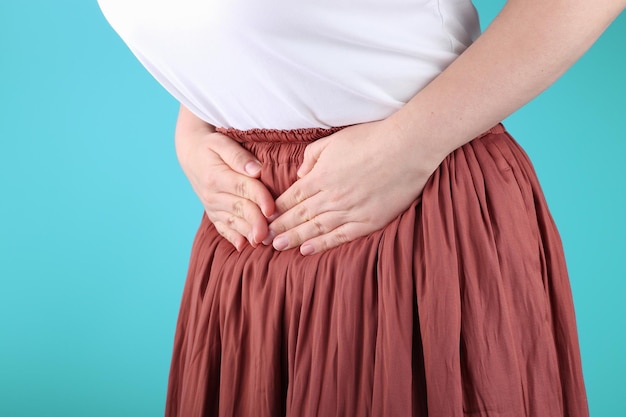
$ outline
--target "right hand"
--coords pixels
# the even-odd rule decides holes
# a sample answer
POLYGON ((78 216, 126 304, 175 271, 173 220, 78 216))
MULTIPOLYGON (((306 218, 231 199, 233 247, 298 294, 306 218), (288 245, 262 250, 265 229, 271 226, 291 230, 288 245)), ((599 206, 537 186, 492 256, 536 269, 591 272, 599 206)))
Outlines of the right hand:
POLYGON ((258 180, 261 170, 261 163, 236 141, 220 133, 196 130, 177 135, 176 145, 179 162, 193 189, 201 201, 208 217, 219 233, 239 251, 243 249, 247 241, 255 248, 268 236, 268 218, 274 213, 275 207, 273 198, 265 186, 258 180))

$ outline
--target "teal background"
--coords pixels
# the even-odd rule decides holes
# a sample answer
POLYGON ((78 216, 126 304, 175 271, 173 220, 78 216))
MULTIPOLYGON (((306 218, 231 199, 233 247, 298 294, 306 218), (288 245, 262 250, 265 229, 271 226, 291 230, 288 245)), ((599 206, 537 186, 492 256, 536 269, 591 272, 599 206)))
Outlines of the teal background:
MULTIPOLYGON (((0 279, 0 417, 153 416, 162 415, 174 327, 191 244, 202 209, 176 162, 172 138, 178 104, 147 74, 104 20, 94 0, 0 2, 0 279)), ((626 416, 626 267, 626 211, 624 161, 626 146, 626 15, 621 15, 596 44, 554 87, 506 121, 509 129, 524 146, 534 162, 564 242, 576 305, 585 374, 592 416, 600 417, 626 416)), ((503 1, 476 1, 484 23, 491 20, 503 1)))

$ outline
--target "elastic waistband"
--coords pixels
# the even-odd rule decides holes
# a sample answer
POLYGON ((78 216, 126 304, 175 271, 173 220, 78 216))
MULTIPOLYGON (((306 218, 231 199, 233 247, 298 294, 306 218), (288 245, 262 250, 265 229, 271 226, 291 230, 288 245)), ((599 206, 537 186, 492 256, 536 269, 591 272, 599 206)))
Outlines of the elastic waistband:
MULTIPOLYGON (((287 130, 273 129, 258 129, 240 130, 233 128, 216 127, 216 131, 225 135, 239 142, 244 143, 264 142, 271 143, 309 143, 335 133, 348 126, 340 126, 342 127, 322 128, 307 128, 287 130)), ((497 125, 486 131, 477 137, 478 138, 491 134, 497 134, 506 132, 502 123, 497 125)))

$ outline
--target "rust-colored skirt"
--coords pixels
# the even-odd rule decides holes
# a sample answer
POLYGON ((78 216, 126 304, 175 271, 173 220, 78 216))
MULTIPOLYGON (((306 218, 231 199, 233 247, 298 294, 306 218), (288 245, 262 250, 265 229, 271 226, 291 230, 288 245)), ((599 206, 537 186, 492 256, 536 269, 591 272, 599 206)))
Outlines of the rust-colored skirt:
MULTIPOLYGON (((449 155, 432 176, 419 199, 383 230, 321 254, 303 258, 296 249, 279 253, 270 247, 248 248, 238 253, 204 216, 194 242, 176 333, 165 416, 326 417, 376 416, 485 417, 580 417, 588 415, 571 293, 560 239, 528 157, 500 124, 449 155)), ((261 179, 276 197, 294 182, 307 144, 337 130, 305 129, 290 131, 221 129, 223 133, 239 141, 263 162, 261 179)))

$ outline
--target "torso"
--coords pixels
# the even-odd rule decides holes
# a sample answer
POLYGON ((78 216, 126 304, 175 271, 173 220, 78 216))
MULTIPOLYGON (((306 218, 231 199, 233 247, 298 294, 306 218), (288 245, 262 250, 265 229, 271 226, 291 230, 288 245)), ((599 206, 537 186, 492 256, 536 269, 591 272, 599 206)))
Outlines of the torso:
POLYGON ((150 72, 174 97, 200 117, 213 125, 241 129, 260 128, 285 129, 340 126, 382 119, 397 110, 439 73, 469 45, 479 32, 478 18, 470 0, 259 0, 255 1, 233 0, 170 0, 99 0, 100 6, 110 23, 150 72))

